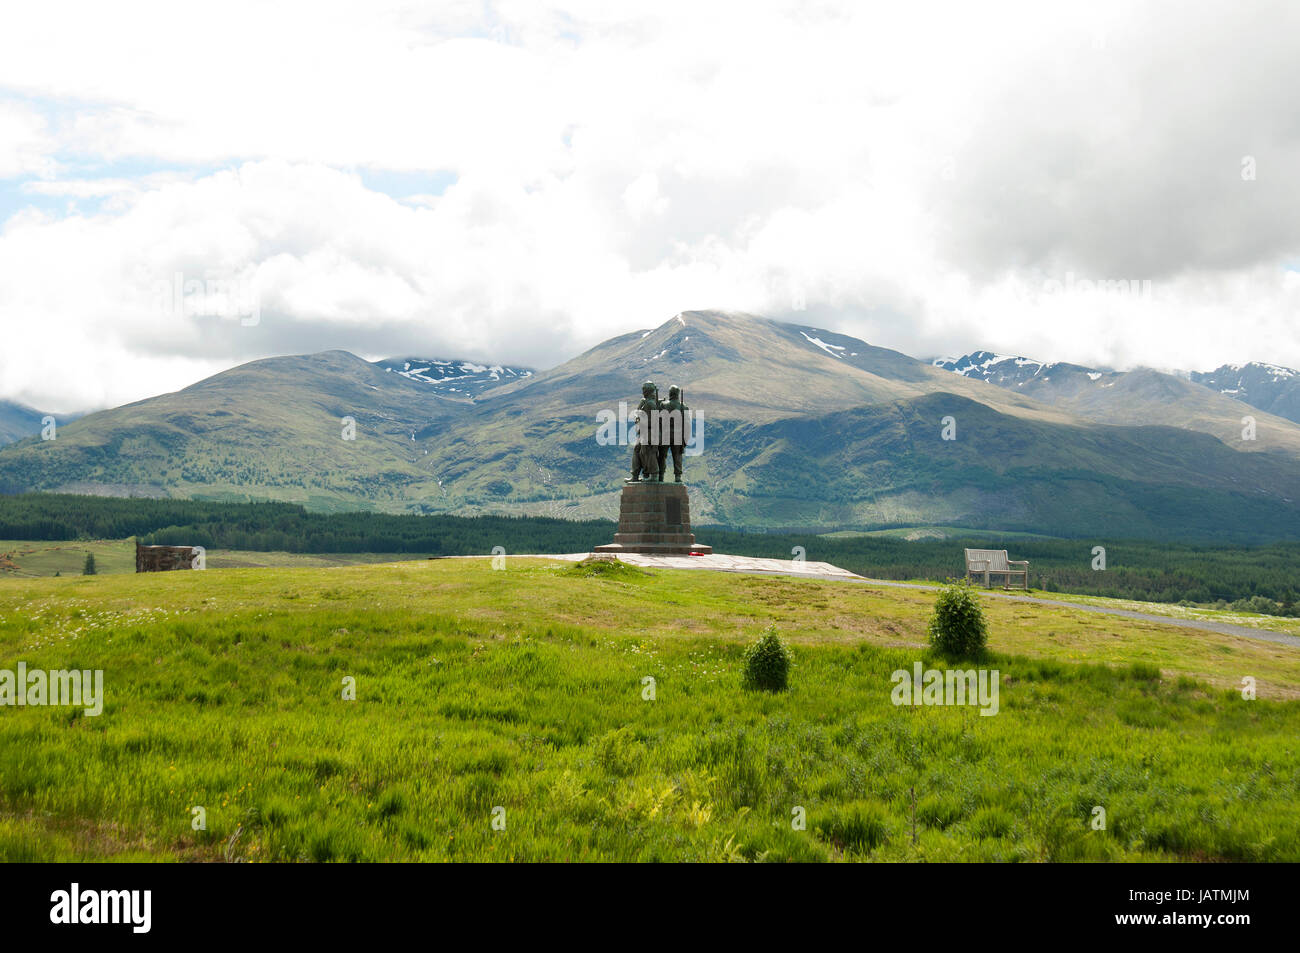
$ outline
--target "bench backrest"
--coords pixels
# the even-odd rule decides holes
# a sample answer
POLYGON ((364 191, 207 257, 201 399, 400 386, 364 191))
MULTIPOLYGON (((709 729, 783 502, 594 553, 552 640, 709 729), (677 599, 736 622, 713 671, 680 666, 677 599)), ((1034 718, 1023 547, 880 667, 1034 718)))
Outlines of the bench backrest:
POLYGON ((971 571, 981 571, 1004 572, 1009 570, 1008 554, 1006 550, 965 549, 967 569, 971 571))

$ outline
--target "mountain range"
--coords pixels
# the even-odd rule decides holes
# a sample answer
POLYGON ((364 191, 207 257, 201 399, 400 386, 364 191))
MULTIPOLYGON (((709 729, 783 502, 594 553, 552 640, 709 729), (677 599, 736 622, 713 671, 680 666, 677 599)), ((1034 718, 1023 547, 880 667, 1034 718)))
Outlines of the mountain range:
POLYGON ((1300 423, 1300 371, 1267 363, 1249 363, 1242 365, 1224 365, 1209 373, 1191 372, 1190 380, 1255 407, 1300 423))
POLYGON ((1300 537, 1300 424, 1290 417, 1281 374, 1273 391, 1251 368, 1219 369, 1200 381, 1147 369, 1119 372, 986 354, 930 363, 835 332, 730 312, 690 310, 656 327, 619 335, 550 370, 409 357, 371 363, 344 351, 260 360, 223 372, 180 391, 95 413, 60 428, 56 441, 27 438, 0 449, 0 491, 55 490, 106 494, 292 500, 314 509, 614 517, 631 449, 597 443, 599 415, 635 405, 643 379, 684 386, 687 403, 703 418, 702 454, 686 461, 696 520, 746 528, 867 529, 894 526, 946 525, 1093 538, 1135 537, 1246 540, 1300 537), (1244 439, 1243 417, 1254 418, 1253 439, 1244 439))
MULTIPOLYGON (((934 360, 934 365, 974 379, 1017 391, 1066 408, 1087 418, 1126 424, 1147 422, 1141 415, 1150 410, 1148 397, 1155 396, 1163 410, 1174 415, 1166 419, 1230 439, 1242 424, 1223 420, 1225 405, 1214 394, 1245 405, 1242 416, 1257 410, 1300 424, 1300 372, 1269 364, 1224 365, 1212 372, 1168 373, 1145 368, 1124 372, 1060 362, 1046 363, 1030 359, 977 351, 961 357, 934 360)), ((1279 431, 1275 438, 1285 441, 1289 438, 1279 431)))

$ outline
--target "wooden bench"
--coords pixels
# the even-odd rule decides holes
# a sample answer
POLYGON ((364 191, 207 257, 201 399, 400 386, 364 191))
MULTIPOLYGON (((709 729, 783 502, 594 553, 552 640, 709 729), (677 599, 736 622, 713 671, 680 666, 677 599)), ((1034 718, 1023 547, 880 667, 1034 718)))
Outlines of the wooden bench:
POLYGON ((985 587, 991 587, 990 576, 1001 575, 1004 580, 1003 588, 1011 588, 1012 577, 1020 577, 1022 584, 1019 588, 1028 589, 1028 561, 1013 561, 1008 559, 1008 551, 1002 550, 965 549, 966 579, 969 580, 973 574, 982 576, 985 587))

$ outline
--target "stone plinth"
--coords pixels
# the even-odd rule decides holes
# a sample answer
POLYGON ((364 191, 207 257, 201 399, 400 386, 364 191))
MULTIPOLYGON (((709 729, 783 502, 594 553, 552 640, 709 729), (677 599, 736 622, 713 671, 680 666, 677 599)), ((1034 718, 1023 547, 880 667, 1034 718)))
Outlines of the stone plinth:
POLYGON ((595 552, 674 555, 711 554, 712 547, 698 544, 691 530, 688 494, 686 484, 646 482, 624 484, 621 497, 619 526, 613 543, 595 547, 595 552))

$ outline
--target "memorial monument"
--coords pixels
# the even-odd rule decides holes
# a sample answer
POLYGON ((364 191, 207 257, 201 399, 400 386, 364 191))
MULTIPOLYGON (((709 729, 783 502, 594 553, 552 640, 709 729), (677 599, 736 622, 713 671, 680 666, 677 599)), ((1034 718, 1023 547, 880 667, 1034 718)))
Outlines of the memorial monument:
POLYGON ((622 489, 618 530, 612 543, 595 547, 595 553, 634 553, 660 555, 706 555, 712 552, 711 547, 696 543, 691 529, 688 490, 682 479, 684 453, 691 429, 691 417, 680 387, 670 387, 668 401, 660 401, 656 384, 649 380, 642 385, 642 398, 635 413, 636 435, 632 456, 631 475, 622 489), (676 480, 670 483, 664 481, 665 466, 671 453, 676 480))

